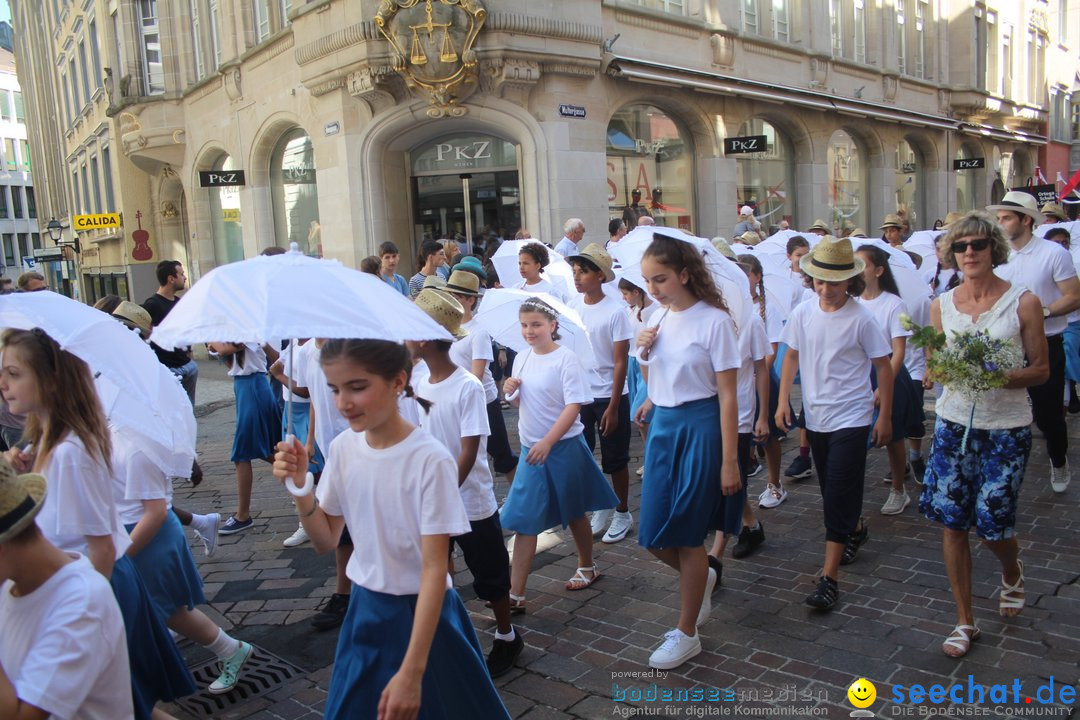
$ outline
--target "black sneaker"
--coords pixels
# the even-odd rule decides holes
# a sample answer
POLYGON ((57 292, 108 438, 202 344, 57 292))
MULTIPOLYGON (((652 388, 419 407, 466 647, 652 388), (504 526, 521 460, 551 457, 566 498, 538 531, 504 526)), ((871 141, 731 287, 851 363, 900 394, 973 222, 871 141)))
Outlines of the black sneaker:
POLYGON ((805 598, 805 603, 813 608, 824 611, 828 611, 834 608, 838 600, 838 586, 837 581, 827 576, 823 575, 819 580, 817 588, 805 598))
POLYGON ((319 612, 312 619, 311 624, 316 630, 325 631, 333 629, 341 625, 345 617, 351 595, 334 593, 319 612))
POLYGON ((798 455, 791 463, 785 472, 785 476, 795 479, 804 479, 812 476, 813 466, 810 457, 805 457, 798 455))
POLYGON ((524 643, 519 629, 514 628, 515 634, 514 639, 509 641, 496 639, 493 641, 492 648, 486 659, 487 668, 491 678, 496 678, 510 671, 523 649, 524 643))
POLYGON ((925 460, 921 456, 909 461, 910 472, 916 483, 923 484, 926 468, 925 460))
POLYGON ((716 572, 717 578, 715 585, 713 587, 713 593, 717 592, 721 585, 723 565, 720 559, 711 554, 707 554, 708 565, 716 572))
POLYGON ((1068 385, 1069 393, 1069 400, 1067 410, 1069 414, 1073 414, 1080 413, 1080 399, 1078 397, 1075 383, 1070 381, 1068 385))
POLYGON ((856 558, 859 548, 868 541, 868 530, 865 518, 861 518, 859 528, 849 536, 846 542, 841 559, 840 564, 845 565, 851 564, 856 558))
POLYGON ((762 525, 759 520, 755 528, 745 526, 741 529, 738 540, 732 550, 732 557, 735 559, 741 559, 749 556, 759 546, 764 542, 765 536, 762 525))
POLYGON ((761 463, 755 459, 751 459, 752 464, 747 468, 747 477, 755 477, 762 471, 763 467, 761 463))

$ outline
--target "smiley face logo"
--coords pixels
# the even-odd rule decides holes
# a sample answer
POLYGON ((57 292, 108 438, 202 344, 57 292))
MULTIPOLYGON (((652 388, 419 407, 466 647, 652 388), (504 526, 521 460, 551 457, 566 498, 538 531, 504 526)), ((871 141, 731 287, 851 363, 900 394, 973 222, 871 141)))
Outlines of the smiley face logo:
POLYGON ((864 678, 859 678, 849 687, 847 695, 849 701, 854 707, 862 709, 870 706, 876 700, 876 688, 871 682, 864 678))

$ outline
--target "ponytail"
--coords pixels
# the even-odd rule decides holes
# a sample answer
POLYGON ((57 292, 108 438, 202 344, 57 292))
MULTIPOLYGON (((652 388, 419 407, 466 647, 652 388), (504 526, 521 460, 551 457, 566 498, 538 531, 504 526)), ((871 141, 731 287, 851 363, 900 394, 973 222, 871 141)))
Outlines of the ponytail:
POLYGON ((758 258, 751 254, 747 253, 738 255, 736 259, 745 272, 752 272, 758 274, 759 278, 757 285, 757 294, 760 301, 759 310, 763 324, 766 324, 766 296, 765 292, 763 268, 758 258))
POLYGON ((404 372, 405 376, 404 395, 413 399, 427 412, 432 406, 431 402, 417 396, 411 385, 411 376, 413 365, 411 354, 405 345, 391 341, 371 339, 330 339, 322 347, 320 353, 320 363, 325 364, 343 357, 372 374, 391 382, 404 372))

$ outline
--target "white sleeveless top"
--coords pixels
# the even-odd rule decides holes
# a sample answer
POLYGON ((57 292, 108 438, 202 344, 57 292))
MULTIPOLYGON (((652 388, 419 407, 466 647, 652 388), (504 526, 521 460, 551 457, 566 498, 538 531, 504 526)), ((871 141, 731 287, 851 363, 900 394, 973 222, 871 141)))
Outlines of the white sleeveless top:
MULTIPOLYGON (((974 417, 972 421, 972 402, 959 393, 945 388, 936 405, 937 415, 951 422, 980 429, 996 430, 1026 427, 1032 423, 1032 414, 1026 389, 992 389, 980 396, 974 407, 974 417)), ((972 322, 971 316, 956 309, 953 300, 955 289, 939 296, 943 329, 950 340, 953 332, 986 331, 993 338, 1010 339, 1022 348, 1022 343, 1018 311, 1019 299, 1026 289, 1014 284, 988 309, 980 315, 977 322, 972 322)))

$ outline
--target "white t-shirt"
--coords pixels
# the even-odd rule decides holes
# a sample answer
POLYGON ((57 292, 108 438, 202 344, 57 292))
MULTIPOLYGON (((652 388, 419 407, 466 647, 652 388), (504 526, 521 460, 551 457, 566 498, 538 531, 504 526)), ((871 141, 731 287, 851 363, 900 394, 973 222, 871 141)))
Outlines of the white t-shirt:
POLYGON ((76 559, 65 565, 33 592, 20 597, 11 595, 13 582, 0 583, 0 663, 20 699, 51 714, 55 718, 87 720, 114 720, 133 717, 130 671, 124 623, 111 586, 84 556, 73 554, 76 559))
POLYGON ((524 279, 515 287, 534 294, 546 293, 565 303, 568 299, 566 290, 561 282, 556 282, 547 277, 542 276, 536 284, 528 285, 524 279))
MULTIPOLYGON (((1038 297, 1043 307, 1048 307, 1063 296, 1056 283, 1070 279, 1077 275, 1070 253, 1058 244, 1038 237, 1034 237, 1019 251, 1011 250, 1008 262, 995 268, 994 272, 1003 279, 1026 288, 1038 297)), ((1045 335, 1051 336, 1063 333, 1069 321, 1067 316, 1045 318, 1045 335)))
POLYGON ((783 341, 799 353, 799 369, 801 376, 802 399, 807 429, 818 433, 869 425, 873 415, 873 397, 870 380, 871 359, 889 356, 892 347, 870 311, 849 299, 842 308, 831 313, 821 310, 819 301, 802 303, 794 309, 784 329, 783 341))
POLYGON ((228 356, 229 363, 228 375, 233 377, 238 376, 243 376, 267 372, 267 356, 261 345, 255 344, 244 344, 244 357, 242 366, 237 361, 237 355, 228 356))
MULTIPOLYGON (((885 333, 890 344, 897 337, 910 337, 913 333, 902 327, 900 316, 908 312, 908 308, 899 297, 887 292, 883 292, 871 301, 858 297, 858 302, 871 311, 879 325, 885 333)), ((925 374, 926 366, 924 350, 916 347, 909 340, 905 347, 904 364, 913 380, 921 381, 925 374)), ((912 315, 912 321, 923 326, 929 322, 928 318, 917 318, 912 315)))
POLYGON ((170 480, 135 443, 125 437, 123 432, 114 430, 112 434, 113 451, 112 458, 114 483, 113 490, 117 508, 121 521, 125 525, 136 523, 144 516, 143 500, 165 499, 169 508, 172 504, 172 485, 170 480))
MULTIPOLYGON (((280 357, 283 367, 283 371, 286 377, 292 377, 291 365, 295 363, 296 356, 302 346, 295 340, 290 340, 288 344, 281 352, 280 357), (290 348, 292 352, 293 363, 290 363, 290 348)), ((292 401, 296 404, 310 404, 310 398, 301 397, 290 391, 288 385, 282 384, 282 396, 284 400, 288 401, 291 395, 292 401)), ((312 343, 312 340, 308 340, 305 344, 312 343)), ((295 380, 292 383, 297 384, 295 380)))
POLYGON ((650 304, 641 310, 641 320, 638 319, 638 308, 630 306, 625 308, 631 327, 630 355, 634 356, 635 352, 637 338, 641 331, 648 323, 650 318, 663 307, 658 303, 653 300, 650 304))
POLYGON ((497 512, 498 506, 493 490, 493 477, 489 468, 486 447, 490 432, 482 384, 467 370, 459 366, 451 376, 438 383, 432 383, 428 377, 416 385, 418 396, 432 403, 431 410, 421 413, 420 424, 448 449, 455 461, 461 452, 462 438, 480 436, 480 442, 475 463, 465 481, 459 489, 470 522, 483 520, 497 512))
MULTIPOLYGON (((346 573, 351 581, 369 590, 395 595, 411 595, 419 593, 422 563, 421 535, 458 535, 470 532, 471 528, 458 490, 456 461, 445 447, 430 434, 417 428, 404 440, 389 448, 377 449, 369 447, 364 433, 348 431, 336 437, 329 447, 326 465, 315 494, 326 513, 344 518, 356 548, 347 564, 346 573)), ((446 586, 449 590, 453 583, 447 572, 446 586)))
MULTIPOLYGON (((632 328, 625 310, 625 303, 606 295, 598 302, 591 305, 585 302, 584 296, 578 294, 569 306, 578 312, 585 326, 597 361, 596 366, 588 371, 590 391, 595 399, 610 399, 613 391, 614 373, 614 343, 620 341, 631 341, 634 337, 632 328)), ((629 394, 628 384, 624 380, 622 395, 629 394)))
POLYGON ((740 433, 752 433, 755 414, 757 410, 756 376, 754 363, 765 358, 771 354, 771 347, 766 334, 765 325, 758 313, 750 313, 748 322, 742 329, 738 336, 739 354, 743 361, 737 371, 737 397, 740 433))
MULTIPOLYGON (((518 429, 521 445, 530 447, 544 438, 551 429, 566 406, 572 404, 590 404, 594 399, 589 389, 587 373, 580 361, 569 349, 559 346, 548 354, 538 355, 530 349, 516 355, 512 376, 520 379, 519 394, 520 401, 518 429)), ((576 417, 574 422, 560 440, 576 436, 583 432, 583 424, 576 417)))
POLYGON ((55 447, 41 473, 48 481, 48 491, 43 506, 35 521, 46 538, 61 550, 90 556, 87 537, 112 536, 116 560, 123 556, 131 542, 118 514, 113 494, 114 480, 112 472, 102 463, 91 458, 81 440, 71 432, 55 447))
MULTIPOLYGON (((299 386, 307 389, 311 399, 315 422, 315 439, 319 448, 326 453, 332 440, 339 434, 349 428, 348 422, 337 409, 333 395, 328 385, 320 363, 320 352, 314 340, 310 340, 297 351, 294 357, 295 367, 293 374, 287 374, 299 386)), ((305 442, 306 438, 299 438, 301 442, 305 442)))
POLYGON ((472 363, 476 360, 481 360, 485 362, 482 382, 485 394, 486 404, 498 398, 498 391, 491 372, 490 365, 494 358, 491 335, 473 319, 461 326, 468 331, 468 335, 454 342, 450 350, 450 358, 454 363, 468 371, 472 372, 472 363))
MULTIPOLYGON (((641 361, 647 368, 648 396, 656 406, 674 407, 687 402, 717 396, 716 373, 739 368, 741 363, 735 324, 727 312, 700 301, 682 311, 657 312, 650 319, 648 327, 660 326, 647 360, 641 361)), ((640 360, 640 348, 636 352, 640 360)))
MULTIPOLYGON (((776 307, 775 303, 770 303, 766 302, 765 310, 764 327, 767 339, 769 343, 779 343, 784 324, 780 309, 776 307)), ((760 299, 754 302, 753 314, 761 321, 760 299)))

